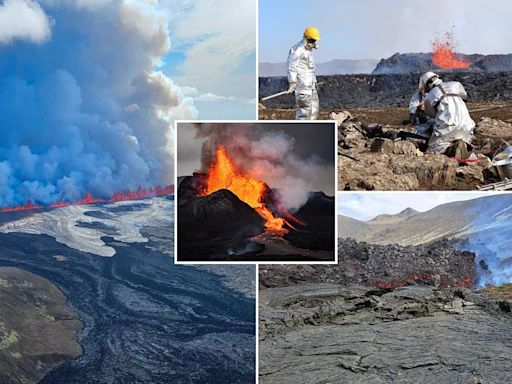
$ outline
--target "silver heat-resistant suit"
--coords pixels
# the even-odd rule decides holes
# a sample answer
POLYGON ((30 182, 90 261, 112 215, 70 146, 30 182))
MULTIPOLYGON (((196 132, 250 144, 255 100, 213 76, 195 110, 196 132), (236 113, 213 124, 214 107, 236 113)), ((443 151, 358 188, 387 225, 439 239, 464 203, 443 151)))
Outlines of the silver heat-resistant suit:
POLYGON ((433 132, 428 145, 428 149, 433 152, 444 153, 452 143, 459 139, 471 145, 475 123, 471 118, 465 102, 463 100, 467 98, 467 94, 462 84, 454 81, 448 82, 439 81, 439 84, 434 87, 426 95, 424 100, 425 112, 428 116, 434 119, 433 132))
POLYGON ((305 38, 292 47, 289 52, 288 61, 288 81, 291 83, 296 83, 295 93, 296 103, 296 120, 317 120, 319 111, 319 101, 316 86, 315 63, 312 52, 312 48, 308 46, 305 38))

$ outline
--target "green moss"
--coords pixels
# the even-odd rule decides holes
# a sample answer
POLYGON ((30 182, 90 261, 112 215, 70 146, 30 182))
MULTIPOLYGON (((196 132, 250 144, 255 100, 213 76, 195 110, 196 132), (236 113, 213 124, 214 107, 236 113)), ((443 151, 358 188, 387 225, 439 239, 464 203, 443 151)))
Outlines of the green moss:
POLYGON ((23 356, 20 352, 16 352, 12 353, 11 351, 11 356, 17 359, 21 359, 23 356))
POLYGON ((11 288, 12 286, 12 285, 9 281, 2 279, 0 279, 0 288, 11 288))
POLYGON ((55 321, 55 317, 49 314, 47 311, 46 305, 42 304, 36 304, 36 310, 37 314, 46 319, 53 322, 55 321))
POLYGON ((12 330, 9 334, 0 341, 0 350, 3 350, 17 343, 20 339, 19 334, 14 330, 12 330))

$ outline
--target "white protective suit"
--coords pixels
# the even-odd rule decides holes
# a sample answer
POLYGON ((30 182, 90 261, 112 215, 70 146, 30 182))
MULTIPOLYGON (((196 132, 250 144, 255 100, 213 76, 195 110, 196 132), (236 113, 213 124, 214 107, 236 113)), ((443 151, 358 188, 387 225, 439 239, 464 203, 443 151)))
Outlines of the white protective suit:
POLYGON ((427 116, 435 119, 432 135, 428 144, 428 150, 433 152, 444 153, 451 145, 455 140, 462 140, 468 144, 471 144, 475 123, 471 118, 465 102, 463 100, 468 96, 462 84, 458 82, 453 81, 451 82, 441 82, 432 89, 425 97, 424 103, 427 116))
POLYGON ((319 111, 319 101, 316 86, 315 63, 312 52, 312 48, 307 47, 305 38, 292 47, 289 52, 288 61, 288 81, 291 83, 296 82, 295 94, 296 102, 296 120, 317 120, 319 111))

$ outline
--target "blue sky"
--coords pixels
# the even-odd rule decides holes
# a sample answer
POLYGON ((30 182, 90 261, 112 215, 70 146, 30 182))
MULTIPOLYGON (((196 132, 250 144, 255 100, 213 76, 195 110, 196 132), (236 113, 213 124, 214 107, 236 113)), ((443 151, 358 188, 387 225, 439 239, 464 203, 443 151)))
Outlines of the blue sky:
POLYGON ((255 95, 255 55, 256 1, 250 0, 0 0, 0 207, 21 204, 29 200, 39 204, 48 204, 58 200, 75 200, 90 192, 99 197, 108 197, 120 190, 171 184, 173 180, 174 121, 181 119, 254 119, 256 114, 255 95))
POLYGON ((396 52, 428 52, 436 35, 442 34, 454 26, 460 51, 466 53, 512 53, 512 41, 507 37, 512 35, 512 24, 509 19, 512 12, 512 3, 508 0, 450 0, 384 0, 318 0, 314 1, 298 0, 284 0, 278 1, 260 0, 259 31, 259 62, 285 62, 289 47, 301 38, 304 28, 309 25, 313 25, 320 29, 322 37, 319 50, 314 52, 318 61, 322 62, 334 59, 355 59, 368 58, 377 59, 388 57, 396 52))
POLYGON ((487 196, 500 192, 475 192, 437 191, 435 192, 346 192, 337 194, 338 209, 338 213, 346 216, 365 221, 373 218, 381 214, 395 214, 400 212, 407 208, 411 208, 423 212, 431 209, 439 205, 455 201, 460 201, 474 199, 480 197, 487 196))

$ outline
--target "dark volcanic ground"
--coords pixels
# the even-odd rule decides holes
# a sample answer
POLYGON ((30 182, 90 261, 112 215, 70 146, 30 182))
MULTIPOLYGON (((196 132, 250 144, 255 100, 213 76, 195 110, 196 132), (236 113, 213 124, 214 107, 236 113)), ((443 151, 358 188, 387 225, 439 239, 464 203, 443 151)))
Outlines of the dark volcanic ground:
MULTIPOLYGON (((264 219, 257 212, 228 189, 221 189, 206 196, 197 196, 198 185, 204 181, 201 174, 181 178, 178 190, 178 235, 177 258, 179 262, 210 261, 252 261, 256 262, 275 261, 335 261, 335 204, 334 197, 327 196, 322 192, 310 192, 308 200, 294 215, 304 224, 294 223, 295 228, 284 225, 290 233, 284 234, 266 229, 264 219)), ((267 186, 268 208, 275 202, 274 192, 267 186)), ((283 217, 277 209, 275 217, 283 217)))
POLYGON ((420 247, 402 247, 394 245, 371 245, 343 239, 340 244, 338 266, 260 266, 259 317, 259 383, 306 384, 343 383, 352 384, 432 384, 499 384, 511 382, 512 324, 510 287, 476 290, 467 284, 449 289, 446 278, 462 281, 467 274, 475 273, 474 255, 455 250, 452 242, 443 241, 420 247), (376 279, 385 279, 388 283, 401 279, 403 287, 392 284, 375 284, 376 279), (420 278, 406 276, 414 270, 420 278), (437 274, 439 278, 432 278, 432 273, 437 274))
MULTIPOLYGON (((321 109, 338 110, 357 108, 370 108, 374 109, 407 106, 412 95, 417 90, 420 73, 409 73, 405 74, 373 75, 350 75, 318 76, 318 90, 321 109)), ((495 101, 512 101, 512 72, 439 72, 444 81, 461 81, 469 95, 468 102, 477 103, 495 101)), ((286 77, 268 77, 259 79, 259 93, 260 98, 288 89, 288 83, 286 77)), ((269 109, 284 108, 294 108, 294 95, 285 95, 261 103, 269 109)))
POLYGON ((255 333, 255 314, 254 299, 227 287, 221 277, 207 271, 185 266, 175 266, 168 255, 158 250, 172 246, 172 230, 146 228, 143 232, 151 238, 149 243, 121 243, 107 237, 102 238, 118 252, 111 258, 97 256, 72 249, 57 242, 49 236, 16 233, 0 234, 0 266, 15 266, 42 276, 57 285, 64 293, 84 324, 78 339, 84 352, 82 356, 55 369, 42 380, 41 384, 128 384, 149 383, 153 384, 182 383, 254 383, 255 333))
POLYGON ((262 266, 259 270, 259 289, 278 287, 304 283, 330 283, 350 285, 365 285, 389 289, 408 285, 425 284, 443 287, 461 287, 470 288, 474 286, 476 279, 475 253, 459 250, 460 246, 458 241, 446 240, 415 246, 402 246, 395 244, 382 245, 359 242, 352 239, 338 239, 338 265, 284 265, 262 266))

